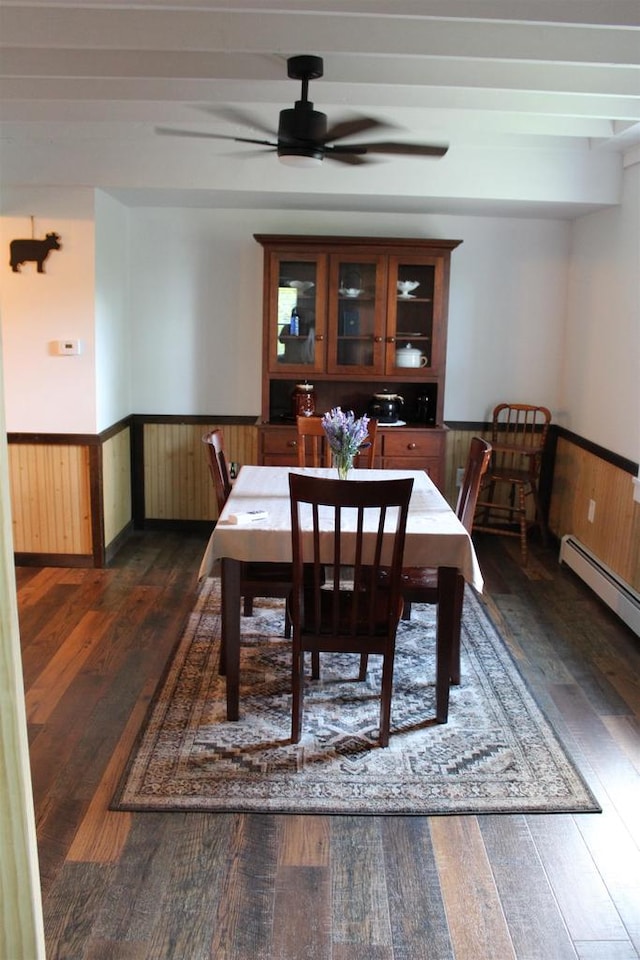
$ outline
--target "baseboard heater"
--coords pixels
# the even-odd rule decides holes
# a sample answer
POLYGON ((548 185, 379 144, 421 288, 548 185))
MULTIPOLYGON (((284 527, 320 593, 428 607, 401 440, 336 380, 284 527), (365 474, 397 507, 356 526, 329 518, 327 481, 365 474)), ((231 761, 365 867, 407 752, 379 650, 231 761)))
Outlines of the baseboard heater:
POLYGON ((559 561, 567 564, 627 625, 640 637, 640 595, 602 562, 572 535, 564 535, 561 540, 559 561))

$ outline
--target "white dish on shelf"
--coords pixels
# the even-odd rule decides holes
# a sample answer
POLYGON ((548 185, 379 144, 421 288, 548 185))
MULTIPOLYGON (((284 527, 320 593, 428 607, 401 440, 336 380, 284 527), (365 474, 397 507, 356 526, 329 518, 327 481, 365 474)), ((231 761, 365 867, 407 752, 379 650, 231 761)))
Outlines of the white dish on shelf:
POLYGON ((397 288, 401 297, 406 298, 420 285, 419 281, 407 280, 397 281, 397 288))
POLYGON ((406 421, 400 420, 396 420, 395 422, 387 423, 379 422, 379 428, 393 427, 406 426, 406 421))
POLYGON ((341 287, 339 290, 340 295, 350 299, 355 299, 359 297, 361 293, 364 293, 363 289, 355 288, 348 288, 341 287))
POLYGON ((314 282, 297 280, 293 280, 289 282, 289 286, 299 291, 299 293, 303 295, 311 290, 315 286, 314 282))
POLYGON ((397 299, 401 300, 416 299, 416 295, 408 293, 403 293, 405 294, 399 294, 397 299))

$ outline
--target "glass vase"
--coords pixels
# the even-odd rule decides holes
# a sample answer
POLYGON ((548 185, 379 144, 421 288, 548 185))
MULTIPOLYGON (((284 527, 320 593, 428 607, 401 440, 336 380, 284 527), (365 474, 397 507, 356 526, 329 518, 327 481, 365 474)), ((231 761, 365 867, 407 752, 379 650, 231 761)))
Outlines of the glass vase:
POLYGON ((349 473, 353 466, 353 458, 349 456, 345 456, 338 454, 333 454, 333 465, 337 470, 339 479, 344 480, 348 479, 349 473))

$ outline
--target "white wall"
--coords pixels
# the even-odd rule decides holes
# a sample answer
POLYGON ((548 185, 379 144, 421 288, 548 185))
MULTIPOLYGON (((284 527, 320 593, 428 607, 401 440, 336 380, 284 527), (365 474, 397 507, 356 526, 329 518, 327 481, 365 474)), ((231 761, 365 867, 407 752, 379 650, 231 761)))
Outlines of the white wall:
POLYGON ((572 226, 572 248, 569 271, 569 296, 561 394, 562 418, 566 426, 574 432, 634 461, 640 460, 640 157, 624 171, 622 205, 578 219, 572 226))
POLYGON ((93 191, 13 191, 8 207, 3 194, 2 242, 30 233, 29 211, 36 210, 36 235, 56 229, 65 249, 51 254, 42 277, 31 263, 18 275, 1 263, 7 429, 14 432, 98 432, 129 413, 258 415, 260 408, 262 250, 253 233, 302 233, 441 237, 464 241, 452 254, 447 384, 444 416, 450 420, 485 420, 496 402, 506 398, 547 404, 559 424, 632 460, 640 459, 639 415, 640 409, 640 252, 640 164, 625 170, 623 204, 574 222, 486 217, 231 209, 123 208, 111 198, 97 193, 94 244, 93 191), (68 337, 81 338, 85 351, 79 358, 50 356, 49 341, 68 337), (94 337, 99 352, 94 365, 94 337))
POLYGON ((7 430, 11 432, 95 433, 96 427, 94 340, 95 323, 94 310, 94 227, 93 190, 60 190, 3 188, 3 217, 0 223, 0 243, 3 255, 0 261, 0 314, 2 322, 7 430), (33 236, 43 239, 48 232, 58 232, 63 249, 50 252, 42 274, 38 274, 35 262, 26 263, 15 273, 9 267, 9 246, 11 239, 32 238, 31 214, 34 218, 33 236), (53 353, 52 343, 64 339, 81 340, 82 352, 79 356, 58 356, 53 353))
POLYGON ((289 211, 207 210, 153 208, 131 210, 131 243, 133 354, 135 358, 133 409, 138 413, 222 414, 253 415, 259 414, 262 313, 262 249, 253 238, 254 233, 298 233, 433 237, 464 240, 453 253, 445 417, 456 420, 485 420, 496 402, 507 397, 556 407, 566 298, 566 262, 569 250, 569 225, 562 221, 438 216, 289 211))
POLYGON ((95 288, 96 430, 101 431, 132 413, 131 388, 132 377, 130 316, 128 311, 129 301, 129 277, 128 212, 125 207, 101 191, 96 191, 95 288))

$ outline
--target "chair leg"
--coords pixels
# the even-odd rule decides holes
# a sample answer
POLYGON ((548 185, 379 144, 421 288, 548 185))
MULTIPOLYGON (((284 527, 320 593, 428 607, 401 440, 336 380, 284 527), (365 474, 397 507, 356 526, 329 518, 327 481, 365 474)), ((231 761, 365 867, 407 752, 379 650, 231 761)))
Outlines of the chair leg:
POLYGON ((548 531, 543 516, 542 508, 536 483, 532 480, 530 487, 534 502, 535 508, 535 517, 539 527, 543 544, 546 546, 548 542, 548 531))
POLYGON ((483 489, 484 510, 482 512, 481 524, 485 525, 489 525, 491 512, 491 505, 493 504, 495 492, 495 481, 491 481, 486 488, 483 489))
POLYGON ((368 665, 368 654, 361 654, 360 659, 360 665, 358 679, 360 681, 366 680, 367 671, 368 665))
POLYGON ((304 654, 297 646, 294 641, 294 647, 292 651, 292 713, 291 736, 292 742, 296 743, 300 741, 302 730, 302 721, 304 686, 304 654))
POLYGON ((518 487, 519 503, 520 527, 520 540, 522 563, 526 566, 528 559, 527 534, 527 527, 526 506, 524 486, 520 483, 518 487))
POLYGON ((312 660, 312 678, 316 680, 320 679, 320 656, 319 652, 312 652, 311 658, 312 660))
POLYGON ((411 619, 411 601, 407 601, 405 600, 403 605, 403 609, 401 619, 407 621, 411 619))
POLYGON ((380 723, 380 729, 379 742, 381 747, 387 747, 389 743, 390 725, 390 718, 393 678, 394 656, 394 650, 384 655, 383 660, 383 666, 381 692, 380 723))
POLYGON ((246 617, 251 617, 253 614, 253 598, 250 596, 244 596, 244 604, 243 615, 246 617))

